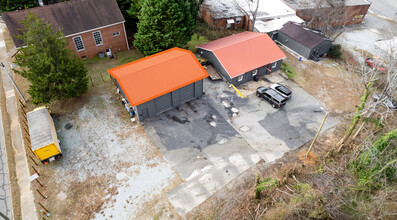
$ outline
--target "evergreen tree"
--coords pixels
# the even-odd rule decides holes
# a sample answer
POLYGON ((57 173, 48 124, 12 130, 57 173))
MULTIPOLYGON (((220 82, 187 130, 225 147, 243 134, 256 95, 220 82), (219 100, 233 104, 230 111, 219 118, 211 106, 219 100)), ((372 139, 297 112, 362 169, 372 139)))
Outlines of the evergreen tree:
POLYGON ((26 19, 21 23, 25 26, 23 35, 17 37, 24 41, 25 47, 19 49, 20 52, 16 55, 16 62, 22 69, 16 72, 28 79, 31 83, 28 93, 30 94, 35 104, 44 103, 48 103, 52 100, 60 100, 79 96, 85 93, 88 88, 88 84, 87 71, 82 61, 69 49, 65 48, 68 41, 59 29, 55 34, 50 24, 45 23, 34 14, 29 13, 26 19))
POLYGON ((195 26, 195 22, 192 17, 190 5, 186 0, 144 0, 139 16, 138 31, 135 37, 134 46, 140 50, 145 56, 153 54, 177 46, 184 46, 191 38, 195 26))
POLYGON ((191 10, 192 17, 195 23, 196 23, 198 17, 198 13, 200 8, 201 3, 202 5, 203 0, 187 0, 187 2, 190 6, 190 10, 191 10))
POLYGON ((22 10, 28 8, 36 7, 39 6, 38 1, 39 0, 0 0, 0 12, 5 12, 18 10, 22 10))
POLYGON ((130 4, 130 6, 128 10, 126 11, 129 16, 134 19, 137 19, 140 13, 140 11, 142 7, 143 1, 145 0, 132 0, 130 4))

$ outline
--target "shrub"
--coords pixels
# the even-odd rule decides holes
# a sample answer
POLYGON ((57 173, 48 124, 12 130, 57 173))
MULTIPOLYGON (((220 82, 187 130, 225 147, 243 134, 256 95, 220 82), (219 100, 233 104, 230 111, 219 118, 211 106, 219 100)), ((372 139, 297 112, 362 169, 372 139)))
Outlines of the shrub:
POLYGON ((278 185, 276 179, 272 178, 269 177, 262 181, 261 182, 260 178, 258 174, 255 190, 257 200, 258 199, 260 199, 260 194, 262 190, 271 189, 272 189, 278 185))
POLYGON ((397 153, 397 149, 393 140, 397 140, 397 129, 394 130, 382 136, 376 141, 372 145, 368 150, 363 151, 358 160, 351 162, 350 166, 358 178, 358 184, 359 188, 364 190, 368 189, 375 189, 383 186, 382 182, 386 181, 390 183, 397 181, 397 176, 396 178, 397 171, 396 167, 392 165, 396 163, 397 153))
POLYGON ((328 57, 336 59, 341 59, 342 53, 341 49, 341 45, 340 44, 336 44, 334 45, 330 48, 330 49, 328 53, 328 57))
POLYGON ((296 72, 291 65, 288 64, 284 62, 282 62, 281 68, 286 74, 288 78, 294 78, 297 73, 296 72))

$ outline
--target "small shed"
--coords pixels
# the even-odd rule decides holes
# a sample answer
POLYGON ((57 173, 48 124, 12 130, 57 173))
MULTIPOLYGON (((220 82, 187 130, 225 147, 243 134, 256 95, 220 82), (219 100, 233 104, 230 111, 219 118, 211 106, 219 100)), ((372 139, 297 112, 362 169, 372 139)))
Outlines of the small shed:
POLYGON ((188 101, 195 98, 200 98, 203 94, 203 79, 209 76, 191 51, 177 48, 167 50, 109 70, 107 72, 115 78, 116 85, 122 95, 133 108, 140 121, 152 117, 188 101))
POLYGON ((260 77, 280 69, 282 61, 286 56, 267 34, 255 32, 244 32, 233 35, 213 41, 197 46, 199 54, 208 60, 211 64, 227 81, 235 86, 238 86, 252 80, 258 80, 260 77))
POLYGON ((293 22, 286 22, 283 26, 279 31, 277 36, 277 40, 282 44, 293 50, 302 56, 308 59, 312 59, 316 61, 322 56, 326 54, 330 49, 332 45, 332 41, 324 36, 319 32, 304 27, 293 22))

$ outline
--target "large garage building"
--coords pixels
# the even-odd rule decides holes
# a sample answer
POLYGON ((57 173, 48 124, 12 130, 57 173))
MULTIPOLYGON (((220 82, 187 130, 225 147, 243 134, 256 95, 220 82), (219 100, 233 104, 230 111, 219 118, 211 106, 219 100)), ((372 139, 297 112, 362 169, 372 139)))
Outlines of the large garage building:
POLYGON ((231 84, 235 86, 239 86, 251 80, 257 80, 261 77, 276 71, 280 69, 282 61, 286 56, 271 38, 267 34, 254 32, 242 32, 242 33, 231 35, 226 37, 202 44, 197 46, 199 54, 208 60, 215 69, 231 84))
POLYGON ((112 69, 107 72, 114 77, 121 94, 133 108, 140 121, 147 119, 195 98, 200 98, 203 94, 203 79, 209 75, 200 64, 192 52, 178 48, 173 48, 112 69))

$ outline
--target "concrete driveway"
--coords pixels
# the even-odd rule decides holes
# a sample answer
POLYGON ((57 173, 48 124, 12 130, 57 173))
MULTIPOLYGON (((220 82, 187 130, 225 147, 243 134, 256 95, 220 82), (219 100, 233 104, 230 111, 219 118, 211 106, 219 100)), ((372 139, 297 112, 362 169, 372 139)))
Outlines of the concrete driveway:
MULTIPOLYGON (((204 86, 205 94, 200 100, 193 100, 182 105, 177 109, 172 109, 146 121, 144 127, 148 135, 164 156, 178 172, 184 182, 167 193, 167 197, 178 212, 183 215, 187 213, 200 204, 227 183, 254 165, 261 159, 271 162, 281 157, 287 151, 298 148, 313 138, 325 114, 321 103, 294 83, 285 79, 276 71, 265 79, 243 85, 240 89, 246 97, 244 98, 236 95, 235 91, 222 81, 214 82, 205 79, 204 86), (267 86, 272 82, 285 83, 293 92, 293 97, 287 103, 284 109, 274 109, 266 102, 255 96, 257 86, 267 86)), ((329 117, 322 130, 327 130, 338 123, 337 119, 329 117)))

